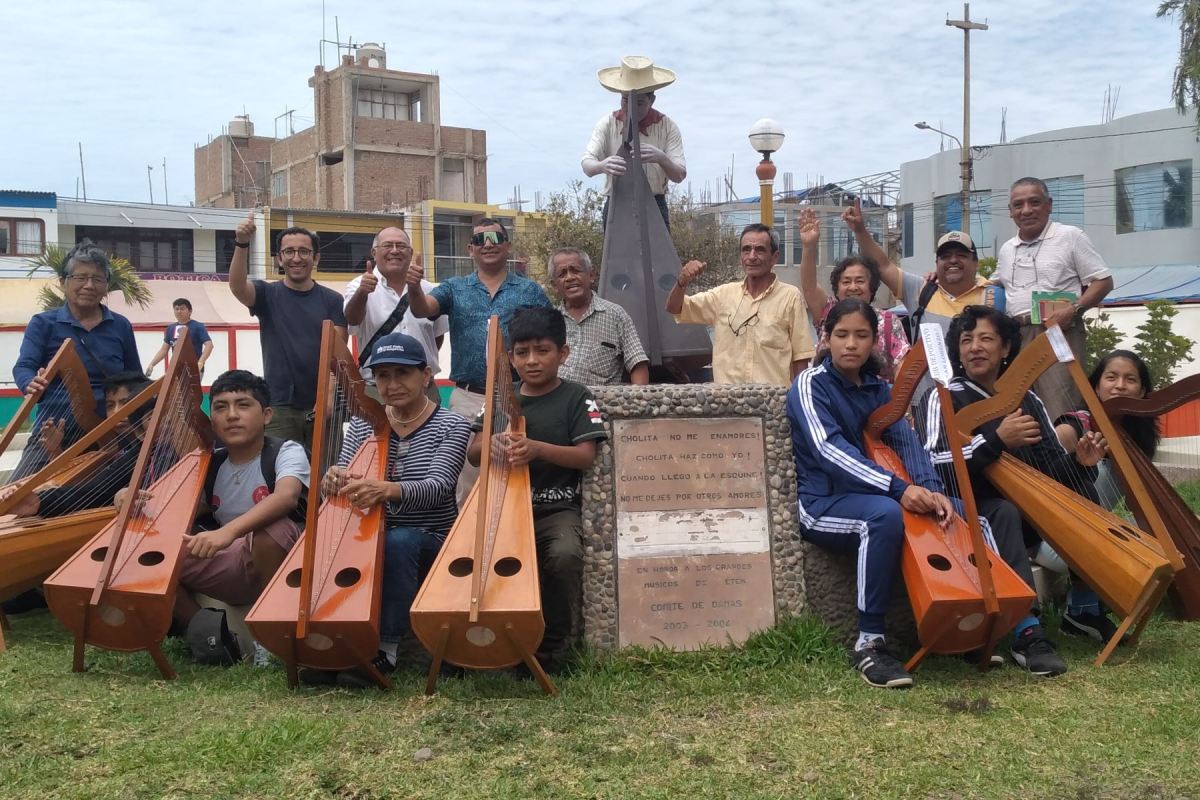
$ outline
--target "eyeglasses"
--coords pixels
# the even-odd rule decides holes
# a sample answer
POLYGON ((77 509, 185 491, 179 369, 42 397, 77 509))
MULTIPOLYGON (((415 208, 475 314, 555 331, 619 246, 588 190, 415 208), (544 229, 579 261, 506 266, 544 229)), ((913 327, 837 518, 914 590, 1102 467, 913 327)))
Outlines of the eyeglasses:
POLYGON ((288 248, 280 251, 280 254, 283 258, 290 259, 298 256, 302 258, 309 258, 313 256, 314 252, 312 249, 306 248, 288 248))
POLYGON ((96 286, 106 286, 109 280, 106 276, 94 275, 89 275, 73 274, 67 277, 73 283, 77 285, 82 286, 86 284, 90 284, 96 286))
POLYGON ((741 333, 748 328, 754 327, 759 322, 759 314, 756 312, 735 326, 732 315, 728 324, 735 337, 740 336, 741 333))
POLYGON ((481 246, 486 243, 490 243, 494 245, 499 245, 508 241, 508 237, 504 231, 484 231, 473 234, 470 241, 473 246, 481 246))
POLYGON ((383 242, 376 245, 376 249, 387 252, 388 251, 395 251, 404 252, 412 249, 411 245, 403 242, 383 242))

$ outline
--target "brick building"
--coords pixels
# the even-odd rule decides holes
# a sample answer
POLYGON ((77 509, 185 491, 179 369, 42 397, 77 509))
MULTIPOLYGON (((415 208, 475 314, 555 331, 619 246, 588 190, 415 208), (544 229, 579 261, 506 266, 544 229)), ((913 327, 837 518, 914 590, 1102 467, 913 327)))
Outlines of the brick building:
POLYGON ((236 187, 251 187, 250 194, 263 196, 258 202, 278 207, 375 212, 406 207, 430 199, 486 204, 486 133, 481 130, 443 126, 440 117, 440 78, 436 75, 386 69, 386 52, 374 43, 358 46, 355 56, 344 55, 339 66, 329 71, 318 65, 308 83, 314 90, 314 126, 280 139, 254 136, 248 120, 230 125, 230 132, 196 149, 196 196, 198 205, 255 205, 255 198, 245 194, 232 201, 236 187), (264 143, 269 149, 265 159, 269 182, 260 174, 264 143))

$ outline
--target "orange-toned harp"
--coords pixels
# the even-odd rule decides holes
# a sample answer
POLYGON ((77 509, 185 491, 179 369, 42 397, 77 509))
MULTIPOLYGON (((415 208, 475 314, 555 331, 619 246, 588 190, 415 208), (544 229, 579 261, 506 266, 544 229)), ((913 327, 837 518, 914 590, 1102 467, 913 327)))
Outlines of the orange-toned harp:
POLYGON ((510 368, 497 316, 489 320, 487 344, 487 374, 480 474, 411 608, 411 623, 415 634, 434 656, 425 691, 434 692, 442 660, 471 669, 497 669, 525 663, 547 694, 558 693, 533 655, 545 632, 541 608, 528 467, 510 464, 501 445, 503 437, 524 435, 524 421, 514 395, 510 368))
POLYGON ((129 487, 129 496, 115 519, 89 541, 45 582, 45 593, 52 613, 75 637, 73 668, 82 672, 86 644, 117 651, 147 651, 165 678, 175 677, 159 646, 170 626, 178 580, 184 557, 184 536, 191 532, 212 451, 213 438, 209 421, 201 409, 202 394, 194 349, 182 331, 144 435, 129 487))
MULTIPOLYGON (((57 516, 43 519, 37 516, 10 517, 0 522, 0 601, 6 600, 38 585, 116 515, 111 500, 115 485, 103 498, 104 488, 95 482, 84 483, 124 443, 115 430, 122 421, 155 396, 157 389, 152 387, 127 404, 113 419, 100 420, 95 413, 95 401, 86 369, 75 352, 73 340, 67 339, 48 364, 44 375, 49 383, 59 379, 67 394, 70 410, 76 425, 85 434, 40 468, 12 480, 0 490, 0 517, 12 514, 30 494, 54 487, 88 486, 57 516)), ((43 395, 39 392, 26 397, 0 438, 0 452, 7 450, 43 395)), ((4 649, 3 631, 5 620, 0 612, 0 650, 4 649)), ((31 438, 40 434, 35 430, 30 433, 31 438)))
POLYGON ((348 459, 348 472, 375 480, 386 480, 390 428, 383 407, 365 393, 365 381, 332 322, 326 321, 323 326, 306 525, 306 530, 245 619, 258 640, 287 664, 289 686, 296 687, 298 666, 337 671, 361 666, 384 689, 391 684, 371 663, 379 647, 384 510, 381 505, 364 512, 354 509, 347 498, 335 495, 321 499, 321 479, 330 466, 338 465, 345 427, 354 416, 366 420, 374 431, 348 459))
POLYGON ((1053 327, 1024 347, 997 382, 993 397, 964 406, 954 417, 954 423, 963 436, 969 437, 984 423, 1001 417, 1018 408, 1027 391, 1046 370, 1060 362, 1067 368, 1096 425, 1108 442, 1110 455, 1123 482, 1146 513, 1151 533, 1146 533, 1035 468, 1006 453, 984 471, 994 486, 1021 511, 1024 517, 1084 581, 1122 618, 1117 633, 1097 657, 1096 666, 1104 664, 1129 629, 1135 644, 1148 618, 1166 591, 1183 560, 1172 543, 1163 520, 1132 465, 1130 455, 1079 366, 1060 328, 1053 327))
MULTIPOLYGON (((917 625, 920 647, 908 662, 907 669, 914 670, 927 655, 983 651, 979 669, 987 670, 995 644, 1029 611, 1037 595, 1007 563, 987 550, 962 450, 952 446, 957 489, 964 506, 965 518, 956 515, 945 531, 930 516, 904 511, 905 534, 901 558, 901 571, 917 625)), ((877 463, 908 481, 909 476, 900 455, 882 442, 883 431, 905 417, 918 387, 927 371, 935 380, 944 420, 953 413, 947 388, 951 372, 940 325, 933 322, 921 325, 921 337, 898 369, 891 402, 870 415, 864 437, 865 454, 877 463)))
MULTIPOLYGON (((1200 520, 1182 498, 1174 486, 1130 438, 1121 425, 1116 430, 1133 464, 1133 468, 1144 484, 1151 503, 1163 517, 1173 541, 1183 560, 1183 569, 1177 572, 1171 590, 1179 616, 1187 620, 1200 620, 1200 520)), ((1142 398, 1113 398, 1104 403, 1104 409, 1115 422, 1125 415, 1156 419, 1200 399, 1200 375, 1192 375, 1142 398)), ((1152 524, 1143 505, 1144 498, 1124 485, 1127 504, 1142 527, 1149 528, 1152 524)))

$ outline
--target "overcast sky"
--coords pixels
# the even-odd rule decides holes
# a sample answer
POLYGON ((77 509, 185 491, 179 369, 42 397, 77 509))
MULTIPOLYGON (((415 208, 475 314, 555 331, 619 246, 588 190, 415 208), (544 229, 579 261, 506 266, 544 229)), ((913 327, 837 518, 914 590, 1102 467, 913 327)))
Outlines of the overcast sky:
MULTIPOLYGON (((596 80, 596 71, 629 54, 645 54, 679 74, 675 84, 659 92, 657 106, 682 127, 692 191, 717 187, 732 163, 737 193, 757 194, 747 130, 761 116, 775 117, 788 135, 776 159, 781 173, 792 171, 797 188, 819 179, 840 180, 887 170, 938 151, 939 136, 912 128, 917 119, 958 134, 962 126, 962 33, 943 24, 947 16, 962 17, 962 5, 944 0, 907 0, 901 3, 709 2, 435 2, 326 0, 325 33, 333 39, 335 15, 342 40, 385 42, 389 68, 440 73, 442 124, 487 130, 490 202, 505 202, 519 183, 525 199, 563 189, 577 177, 582 150, 596 120, 617 102, 596 80)), ((306 84, 320 58, 321 0, 178 3, 142 0, 4 2, 0 6, 2 87, 0 91, 0 188, 51 190, 74 197, 79 173, 77 142, 83 141, 89 198, 147 201, 146 164, 153 165, 154 197, 162 202, 164 157, 171 203, 193 201, 193 150, 245 109, 261 134, 272 135, 276 116, 294 107, 298 129, 312 125, 312 91, 306 84)), ((1106 86, 1120 86, 1118 116, 1166 107, 1178 44, 1177 22, 1155 19, 1156 0, 1007 0, 972 3, 971 14, 992 28, 972 35, 972 144, 998 141, 1002 107, 1008 107, 1008 138, 1051 129, 1100 122, 1106 86)), ((324 62, 336 64, 336 50, 329 46, 324 62)))

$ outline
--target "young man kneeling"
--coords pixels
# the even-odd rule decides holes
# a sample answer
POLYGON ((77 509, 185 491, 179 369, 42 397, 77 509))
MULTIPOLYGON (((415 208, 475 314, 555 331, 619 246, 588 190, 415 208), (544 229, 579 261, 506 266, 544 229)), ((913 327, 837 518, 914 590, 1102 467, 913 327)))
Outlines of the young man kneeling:
POLYGON ((224 620, 204 613, 192 593, 204 594, 234 607, 254 604, 298 538, 303 527, 306 490, 310 473, 309 456, 301 444, 264 435, 272 415, 266 381, 244 370, 231 370, 218 377, 211 386, 211 420, 216 438, 226 446, 216 449, 205 480, 203 499, 212 513, 198 518, 196 532, 186 538, 186 551, 175 606, 176 623, 187 627, 193 654, 199 661, 221 663, 239 656, 225 633, 224 620), (225 646, 217 643, 225 635, 225 646))
MULTIPOLYGON (((506 439, 506 449, 512 465, 529 465, 537 556, 545 634, 536 656, 546 670, 554 671, 577 638, 581 609, 584 546, 581 512, 581 471, 590 467, 596 455, 596 441, 606 438, 601 414, 588 388, 559 378, 557 372, 568 356, 565 323, 558 310, 531 306, 517 311, 508 324, 509 358, 520 379, 515 388, 526 424, 526 436, 506 439)), ((482 436, 477 432, 468 450, 468 461, 477 466, 481 460, 482 436)), ((482 431, 482 414, 474 422, 475 431, 482 431)))

